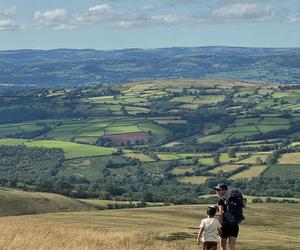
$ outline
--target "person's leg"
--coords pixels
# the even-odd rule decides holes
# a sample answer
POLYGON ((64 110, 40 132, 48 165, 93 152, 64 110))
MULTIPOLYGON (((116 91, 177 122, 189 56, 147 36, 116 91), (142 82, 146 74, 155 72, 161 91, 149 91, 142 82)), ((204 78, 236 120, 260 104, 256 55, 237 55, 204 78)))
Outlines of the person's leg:
POLYGON ((231 237, 233 236, 229 237, 229 242, 230 250, 237 250, 236 243, 237 238, 235 237, 231 237))
POLYGON ((220 250, 226 250, 227 238, 221 238, 220 250))
POLYGON ((210 247, 209 249, 212 250, 217 250, 217 242, 211 242, 210 247))
POLYGON ((232 225, 230 229, 230 231, 228 235, 229 237, 229 244, 230 250, 237 250, 237 246, 236 246, 238 234, 239 232, 239 226, 237 223, 236 225, 232 225))
POLYGON ((217 242, 206 242, 206 246, 205 250, 217 250, 217 242))

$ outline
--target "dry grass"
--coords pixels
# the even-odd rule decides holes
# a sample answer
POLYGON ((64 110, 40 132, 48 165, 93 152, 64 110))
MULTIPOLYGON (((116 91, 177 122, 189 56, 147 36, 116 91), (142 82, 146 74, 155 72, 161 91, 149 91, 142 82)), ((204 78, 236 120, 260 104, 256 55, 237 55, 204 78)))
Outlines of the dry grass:
POLYGON ((223 166, 217 167, 209 171, 211 173, 217 173, 221 171, 226 172, 224 173, 229 172, 230 172, 235 170, 239 168, 240 167, 242 166, 240 165, 225 165, 223 166))
POLYGON ((279 158, 278 162, 281 164, 300 164, 300 153, 298 152, 296 153, 288 153, 284 154, 279 158))
POLYGON ((0 198, 1 202, 0 211, 0 216, 2 216, 32 214, 51 213, 55 212, 72 211, 80 211, 84 210, 95 209, 88 205, 77 200, 73 199, 60 195, 51 193, 31 192, 27 192, 19 190, 14 189, 0 188, 0 198))
POLYGON ((267 158, 270 154, 271 153, 256 153, 258 154, 254 154, 248 158, 245 159, 238 162, 238 163, 245 164, 256 164, 257 157, 258 158, 260 158, 262 162, 265 162, 267 158))
MULTIPOLYGON (((152 249, 167 250, 195 250, 200 248, 196 244, 195 236, 200 220, 205 217, 206 205, 199 205, 195 206, 173 206, 156 208, 112 210, 108 210, 95 212, 65 213, 0 218, 0 228, 1 232, 0 239, 1 249, 52 250, 64 249, 69 250, 92 250, 96 249, 115 250, 148 250, 152 249)), ((240 234, 238 238, 238 248, 245 250, 294 250, 300 248, 300 223, 296 220, 300 215, 299 204, 250 204, 245 210, 246 220, 240 225, 240 234)))
POLYGON ((59 225, 35 223, 36 222, 20 222, 7 220, 1 221, 0 229, 1 231, 0 239, 1 249, 11 250, 14 249, 30 249, 49 250, 54 249, 75 250, 92 250, 96 249, 111 250, 128 250, 134 249, 141 250, 160 249, 164 250, 171 249, 192 249, 189 247, 185 247, 183 243, 163 241, 156 240, 151 236, 139 235, 135 233, 109 232, 105 232, 92 229, 88 229, 76 228, 59 225))
POLYGON ((293 142, 288 146, 294 147, 295 146, 299 146, 300 144, 300 142, 298 140, 297 142, 293 142))
POLYGON ((262 165, 259 165, 255 166, 251 166, 250 168, 243 171, 229 178, 234 180, 242 178, 248 178, 248 179, 259 176, 267 167, 267 166, 262 165))
POLYGON ((145 154, 131 151, 127 151, 124 155, 125 157, 134 158, 140 160, 142 162, 151 162, 156 161, 149 156, 145 154))
POLYGON ((190 176, 188 177, 177 178, 177 179, 179 182, 188 183, 197 184, 201 184, 205 183, 208 178, 212 178, 208 176, 190 176))

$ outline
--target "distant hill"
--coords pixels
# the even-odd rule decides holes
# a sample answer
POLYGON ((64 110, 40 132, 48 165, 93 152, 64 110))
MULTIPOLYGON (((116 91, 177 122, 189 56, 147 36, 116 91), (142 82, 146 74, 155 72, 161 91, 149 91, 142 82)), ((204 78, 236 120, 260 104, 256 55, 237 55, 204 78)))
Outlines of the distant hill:
POLYGON ((58 212, 71 211, 75 211, 92 210, 95 208, 77 200, 65 197, 61 195, 53 194, 49 193, 29 192, 11 189, 1 188, 0 191, 0 199, 1 203, 0 208, 0 216, 22 215, 29 214, 37 214, 58 212))
POLYGON ((250 48, 228 47, 197 47, 191 48, 133 49, 103 51, 87 49, 83 50, 65 49, 47 50, 30 50, 0 51, 0 90, 8 90, 38 87, 63 87, 93 85, 101 83, 121 83, 142 80, 183 78, 205 78, 209 77, 245 80, 249 81, 260 82, 296 84, 300 82, 300 48, 250 48))

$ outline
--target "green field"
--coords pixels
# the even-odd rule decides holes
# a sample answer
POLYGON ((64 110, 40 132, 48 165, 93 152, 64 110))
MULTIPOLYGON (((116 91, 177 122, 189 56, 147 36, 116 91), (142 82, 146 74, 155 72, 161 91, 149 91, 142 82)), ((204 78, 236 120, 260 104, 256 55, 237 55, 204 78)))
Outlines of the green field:
POLYGON ((236 156, 234 157, 229 157, 229 154, 227 153, 221 153, 220 155, 220 159, 219 159, 221 163, 225 163, 238 161, 240 157, 242 157, 248 154, 246 153, 236 153, 236 156))
POLYGON ((164 161, 171 160, 177 160, 182 158, 177 154, 173 153, 159 153, 161 154, 157 154, 157 155, 159 159, 164 161))
MULTIPOLYGON (((22 133, 26 133, 40 130, 46 127, 43 125, 38 125, 37 123, 33 122, 26 122, 24 123, 6 124, 0 124, 0 137, 14 136, 17 134, 22 133)), ((52 124, 47 122, 47 125, 50 126, 52 124)))
POLYGON ((175 97, 168 102, 179 103, 194 103, 192 102, 196 99, 195 98, 194 96, 183 96, 179 97, 175 97))
POLYGON ((162 160, 172 160, 187 159, 197 157, 197 158, 199 157, 202 158, 198 160, 201 160, 210 159, 211 154, 207 153, 160 153, 156 155, 162 160))
POLYGON ((103 176, 103 171, 106 165, 111 161, 115 163, 124 163, 125 159, 121 156, 114 156, 109 155, 105 156, 95 157, 81 158, 71 159, 64 162, 63 168, 60 170, 59 175, 64 176, 69 176, 84 177, 88 179, 94 180, 103 176))
POLYGON ((275 164, 277 165, 272 165, 268 167, 266 171, 264 172, 263 176, 270 177, 278 177, 282 179, 284 179, 297 178, 300 174, 300 165, 295 164, 291 165, 285 164, 275 164))
POLYGON ((110 148, 100 147, 89 145, 87 145, 69 142, 60 141, 52 140, 34 140, 14 139, 0 139, 0 145, 21 145, 23 144, 30 147, 37 147, 58 148, 62 148, 66 159, 78 158, 82 157, 95 156, 110 155, 117 150, 113 148, 110 148))
POLYGON ((199 159, 199 163, 206 165, 213 165, 214 163, 214 161, 212 157, 208 157, 210 158, 201 158, 199 159))
POLYGON ((232 135, 229 133, 223 134, 223 133, 221 134, 217 134, 213 135, 205 136, 198 138, 198 142, 200 143, 209 142, 220 142, 226 139, 230 136, 232 135))
POLYGON ((189 166, 180 166, 182 167, 177 167, 172 170, 172 173, 176 175, 178 175, 183 174, 187 172, 192 173, 194 172, 194 168, 189 166))

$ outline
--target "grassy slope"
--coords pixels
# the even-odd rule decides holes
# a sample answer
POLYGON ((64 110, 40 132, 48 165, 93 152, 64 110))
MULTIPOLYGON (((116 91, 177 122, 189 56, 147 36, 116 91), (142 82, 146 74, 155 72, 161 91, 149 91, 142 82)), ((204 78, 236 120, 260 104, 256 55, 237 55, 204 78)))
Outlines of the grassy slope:
POLYGON ((33 214, 50 213, 54 212, 71 211, 75 211, 90 210, 94 208, 74 199, 68 198, 60 195, 48 193, 30 192, 1 188, 0 191, 0 198, 1 202, 0 211, 0 216, 16 215, 33 214))
POLYGON ((116 149, 112 148, 99 147, 97 146, 80 144, 71 142, 60 141, 52 140, 37 140, 13 139, 0 139, 0 144, 7 145, 21 145, 23 144, 29 147, 37 147, 58 148, 62 148, 65 154, 66 159, 78 158, 81 157, 94 156, 109 155, 116 151, 116 149))
MULTIPOLYGON (((20 244, 27 245, 36 243, 36 245, 31 245, 32 249, 43 241, 42 249, 67 249, 74 249, 74 243, 76 249, 156 249, 199 249, 195 240, 197 229, 201 219, 205 217, 206 206, 176 206, 139 209, 108 210, 93 212, 60 213, 31 216, 1 218, 1 225, 8 225, 4 235, 0 236, 2 244, 8 248, 19 242, 12 241, 10 236, 14 235, 17 229, 20 244), (84 236, 77 242, 76 231, 85 232, 84 236), (83 244, 84 248, 77 248, 83 244), (27 241, 32 238, 32 242, 27 241)), ((246 220, 241 224, 238 242, 239 249, 248 250, 260 249, 267 250, 274 249, 278 250, 299 249, 300 245, 300 220, 294 220, 300 216, 300 204, 250 204, 245 211, 246 220)))

